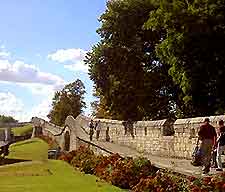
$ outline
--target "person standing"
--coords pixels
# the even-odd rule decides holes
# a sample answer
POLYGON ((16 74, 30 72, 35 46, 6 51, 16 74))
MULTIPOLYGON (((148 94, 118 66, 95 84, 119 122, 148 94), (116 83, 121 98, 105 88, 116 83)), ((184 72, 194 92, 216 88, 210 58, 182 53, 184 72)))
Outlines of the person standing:
POLYGON ((129 119, 128 118, 127 125, 126 124, 127 128, 131 135, 134 140, 134 130, 133 123, 131 119, 129 119))
POLYGON ((106 142, 110 142, 109 130, 109 126, 107 126, 106 133, 106 142))
POLYGON ((205 174, 209 173, 210 169, 211 154, 212 152, 213 147, 215 144, 216 140, 216 136, 217 136, 215 128, 208 122, 210 122, 209 118, 205 118, 204 123, 204 124, 200 126, 200 129, 198 133, 199 138, 201 141, 200 150, 201 148, 202 156, 203 170, 203 174, 205 174))
POLYGON ((90 133, 89 131, 90 138, 90 140, 91 142, 93 137, 94 131, 94 123, 92 119, 90 123, 89 122, 89 127, 90 131, 89 129, 90 133))
POLYGON ((221 120, 219 122, 219 136, 218 140, 217 155, 216 159, 217 163, 217 167, 219 167, 215 170, 218 171, 223 171, 222 167, 222 163, 221 156, 222 152, 225 151, 225 129, 224 122, 225 121, 221 120))
POLYGON ((98 123, 97 121, 95 126, 96 132, 96 140, 98 141, 100 135, 101 129, 100 120, 98 120, 98 123))

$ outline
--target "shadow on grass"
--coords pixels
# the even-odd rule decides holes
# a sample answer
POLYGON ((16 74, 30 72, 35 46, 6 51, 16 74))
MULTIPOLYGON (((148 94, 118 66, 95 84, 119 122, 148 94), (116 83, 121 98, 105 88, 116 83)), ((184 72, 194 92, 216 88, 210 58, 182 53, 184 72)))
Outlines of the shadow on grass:
POLYGON ((32 140, 30 141, 25 142, 14 144, 12 145, 15 146, 19 146, 28 144, 35 143, 39 142, 40 141, 32 140))
POLYGON ((0 157, 0 166, 5 165, 17 163, 22 162, 29 161, 31 160, 18 159, 14 159, 4 158, 0 157))

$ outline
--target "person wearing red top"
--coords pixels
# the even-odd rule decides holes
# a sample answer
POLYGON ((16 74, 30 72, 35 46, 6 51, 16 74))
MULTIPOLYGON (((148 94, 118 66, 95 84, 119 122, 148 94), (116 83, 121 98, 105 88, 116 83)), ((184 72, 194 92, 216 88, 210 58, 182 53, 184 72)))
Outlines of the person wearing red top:
POLYGON ((216 136, 217 136, 215 128, 208 122, 210 122, 209 118, 207 118, 204 120, 204 124, 200 126, 200 129, 198 133, 199 138, 201 141, 200 149, 202 153, 203 172, 203 174, 205 174, 209 173, 210 169, 211 154, 212 152, 213 147, 215 144, 216 140, 216 136))

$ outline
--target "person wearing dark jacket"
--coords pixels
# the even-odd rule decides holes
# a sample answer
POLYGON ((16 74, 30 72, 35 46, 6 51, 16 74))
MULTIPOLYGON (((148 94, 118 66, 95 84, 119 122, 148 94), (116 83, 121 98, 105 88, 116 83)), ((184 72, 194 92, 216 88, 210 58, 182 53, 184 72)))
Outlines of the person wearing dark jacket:
POLYGON ((217 136, 215 128, 208 122, 210 122, 209 118, 207 118, 204 120, 204 124, 200 126, 200 129, 198 133, 199 138, 201 141, 200 150, 201 148, 202 155, 203 173, 204 174, 205 174, 209 173, 210 169, 211 154, 212 152, 213 147, 215 144, 216 140, 216 136, 217 136))
POLYGON ((219 167, 215 170, 218 171, 223 171, 222 167, 222 163, 221 156, 222 152, 225 151, 225 129, 224 122, 225 121, 221 120, 219 122, 219 136, 218 140, 217 155, 217 159, 216 157, 217 163, 217 167, 219 167))
POLYGON ((90 128, 89 133, 90 137, 90 141, 92 141, 93 136, 94 132, 94 122, 92 119, 89 124, 89 130, 90 128))

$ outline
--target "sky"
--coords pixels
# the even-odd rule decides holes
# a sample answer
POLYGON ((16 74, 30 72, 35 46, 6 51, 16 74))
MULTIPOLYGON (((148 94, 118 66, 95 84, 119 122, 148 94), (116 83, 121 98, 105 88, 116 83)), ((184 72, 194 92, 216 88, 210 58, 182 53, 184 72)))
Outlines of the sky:
POLYGON ((92 96, 93 88, 93 83, 89 78, 87 71, 88 67, 84 65, 83 59, 92 46, 99 41, 99 37, 96 31, 100 24, 98 20, 99 16, 104 12, 106 5, 106 0, 0 0, 0 21, 1 25, 0 32, 0 115, 12 116, 19 121, 29 121, 31 117, 36 116, 47 120, 46 116, 52 108, 51 104, 55 91, 61 90, 65 85, 79 78, 84 84, 86 89, 85 100, 87 107, 85 111, 86 116, 91 113, 90 102, 96 99, 92 96))

